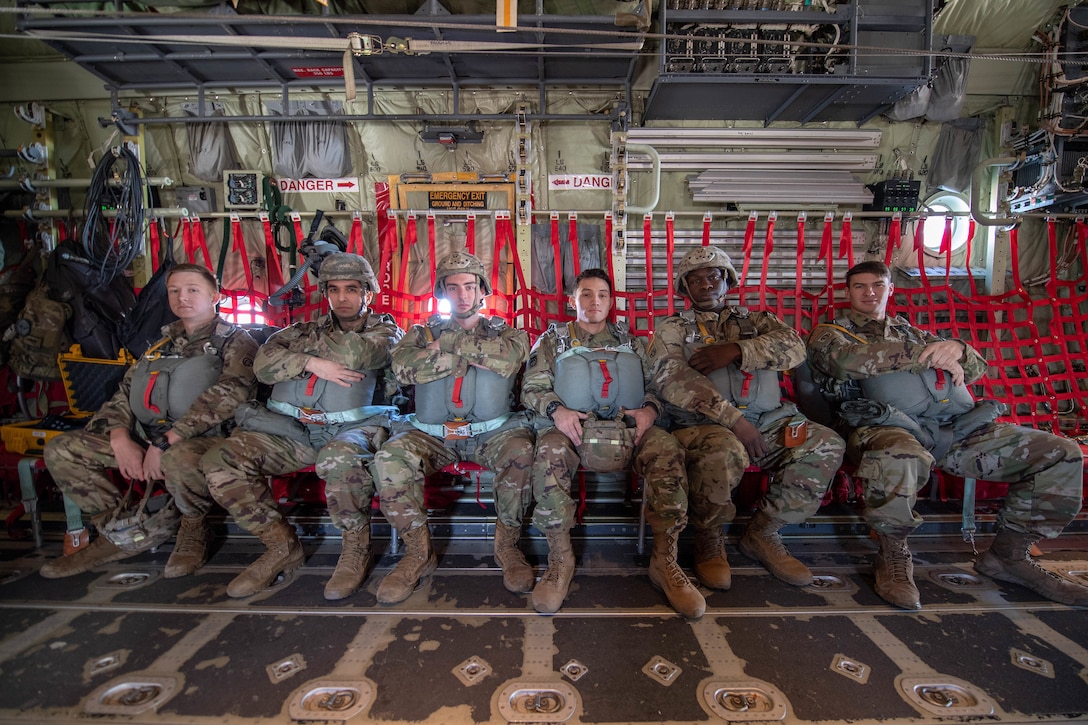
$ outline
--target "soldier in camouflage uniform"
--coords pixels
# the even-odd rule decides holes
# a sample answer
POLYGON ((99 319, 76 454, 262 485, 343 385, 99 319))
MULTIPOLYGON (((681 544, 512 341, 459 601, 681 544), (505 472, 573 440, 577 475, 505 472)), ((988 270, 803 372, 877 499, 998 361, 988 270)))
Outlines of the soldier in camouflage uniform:
POLYGON ((740 552, 762 563, 776 577, 795 586, 806 586, 814 580, 809 569, 787 551, 778 532, 786 524, 799 524, 814 515, 844 456, 844 442, 833 430, 805 419, 794 404, 780 399, 779 372, 791 369, 804 361, 805 347, 799 335, 770 312, 754 312, 725 304, 725 295, 739 279, 728 255, 713 246, 688 251, 676 269, 675 290, 691 300, 693 308, 658 323, 649 352, 659 394, 666 402, 674 434, 686 451, 689 489, 650 490, 649 518, 662 530, 681 530, 689 514, 695 529, 695 569, 700 582, 711 588, 728 589, 731 585, 731 573, 726 555, 724 525, 732 520, 736 510, 730 496, 750 462, 771 473, 771 484, 739 543, 740 552))
POLYGON ((996 411, 979 418, 987 400, 975 404, 964 386, 983 377, 988 364, 978 352, 959 339, 945 340, 885 312, 893 288, 890 269, 881 262, 869 261, 854 266, 845 275, 851 309, 834 323, 817 325, 807 342, 814 381, 844 420, 855 410, 874 409, 878 414, 852 418, 848 426, 848 454, 858 462, 857 476, 865 486, 865 518, 879 538, 880 549, 875 562, 876 592, 890 603, 905 609, 921 608, 907 538, 923 521, 912 508, 933 467, 958 475, 1011 483, 998 519, 998 533, 990 549, 975 562, 976 570, 1000 580, 1020 584, 1047 598, 1071 605, 1088 605, 1088 588, 1043 570, 1030 555, 1031 546, 1042 537, 1056 538, 1081 508, 1083 459, 1077 443, 1042 431, 994 422, 996 411), (907 409, 918 401, 929 401, 932 392, 920 387, 917 396, 911 386, 912 380, 932 381, 925 385, 942 385, 941 402, 966 396, 968 412, 939 420, 927 402, 923 413, 907 409), (953 386, 938 382, 949 376, 953 386))
POLYGON ((390 315, 372 313, 368 307, 379 286, 368 261, 357 254, 337 253, 324 258, 319 267, 319 287, 330 304, 330 314, 310 322, 299 322, 272 335, 259 349, 254 366, 258 381, 274 386, 266 406, 251 402, 238 411, 239 430, 205 455, 201 462, 213 498, 229 512, 240 526, 257 535, 268 550, 228 585, 227 592, 232 597, 246 597, 268 587, 280 571, 290 573, 304 562, 303 550, 293 527, 284 520, 264 476, 291 473, 312 464, 324 483, 331 522, 341 531, 342 548, 338 563, 324 590, 325 599, 336 600, 351 596, 363 583, 370 557, 370 513, 374 487, 370 466, 375 452, 386 439, 395 408, 387 404, 386 375, 390 361, 390 349, 404 335, 390 315))
POLYGON ((415 385, 415 413, 409 417, 412 427, 391 437, 374 458, 382 512, 405 540, 404 556, 380 584, 376 599, 384 605, 406 600, 421 578, 433 572, 438 562, 431 544, 424 499, 425 477, 461 460, 475 461, 494 471, 494 494, 497 517, 494 553, 503 571, 505 588, 513 592, 530 592, 536 579, 518 545, 524 514, 530 502, 530 482, 534 437, 526 414, 513 412, 513 385, 527 357, 530 343, 525 332, 508 327, 500 318, 485 319, 479 312, 484 297, 492 292, 482 263, 473 255, 458 251, 438 261, 434 297, 448 299, 452 310, 449 319, 434 315, 426 324, 414 326, 392 352, 393 370, 399 383, 415 385))
MULTIPOLYGON (((539 430, 533 466, 534 525, 547 536, 550 563, 531 594, 535 610, 548 614, 558 610, 566 596, 575 566, 569 536, 576 507, 570 495, 572 477, 579 467, 580 454, 586 469, 615 468, 614 458, 622 447, 624 459, 634 458, 634 470, 645 479, 648 490, 682 490, 686 488, 684 456, 675 438, 654 424, 664 406, 651 392, 644 339, 633 336, 625 328, 606 320, 613 306, 612 283, 604 269, 587 269, 578 276, 569 302, 577 314, 574 322, 552 325, 537 341, 530 355, 522 390, 522 402, 538 414, 534 422, 539 430), (610 439, 584 439, 591 429, 586 423, 600 418, 626 420, 627 430, 620 446, 610 439)), ((654 584, 663 590, 672 606, 687 617, 698 618, 705 610, 705 599, 663 547, 655 546, 649 573, 654 584)))
MULTIPOLYGON (((91 419, 84 430, 67 432, 48 441, 44 451, 45 464, 59 487, 97 527, 110 518, 122 499, 107 470, 115 467, 126 480, 150 482, 163 479, 183 516, 177 542, 163 575, 178 576, 179 561, 186 550, 205 546, 204 518, 211 505, 199 466, 200 457, 222 437, 224 423, 233 418, 237 406, 255 393, 255 381, 252 366, 258 343, 244 330, 222 320, 215 310, 221 296, 214 276, 203 267, 185 264, 172 268, 166 280, 170 308, 179 319, 161 329, 165 338, 152 346, 125 375, 116 393, 91 419)), ((102 534, 88 546, 42 566, 41 574, 51 578, 68 576, 139 553, 131 548, 121 549, 102 534)))

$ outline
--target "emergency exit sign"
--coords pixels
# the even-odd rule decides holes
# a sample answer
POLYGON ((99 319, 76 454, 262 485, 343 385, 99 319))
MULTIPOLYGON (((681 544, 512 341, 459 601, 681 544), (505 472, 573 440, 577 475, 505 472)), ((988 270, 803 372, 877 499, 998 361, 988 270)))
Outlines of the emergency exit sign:
POLYGON ((298 179, 276 178, 271 180, 272 185, 282 192, 311 193, 347 193, 359 191, 359 185, 358 176, 350 178, 308 178, 298 179))
POLYGON ((428 192, 429 207, 433 209, 450 209, 454 210, 465 209, 485 209, 487 192, 480 190, 433 190, 428 192))

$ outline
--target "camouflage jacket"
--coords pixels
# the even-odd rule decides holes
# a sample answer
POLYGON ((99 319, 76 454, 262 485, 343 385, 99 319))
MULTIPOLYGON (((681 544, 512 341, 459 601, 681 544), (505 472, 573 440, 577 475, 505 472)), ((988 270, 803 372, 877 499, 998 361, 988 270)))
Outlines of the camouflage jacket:
MULTIPOLYGON (((843 388, 847 381, 869 378, 895 371, 920 372, 928 367, 925 363, 919 363, 919 359, 926 346, 943 338, 916 327, 903 318, 890 315, 881 321, 872 320, 859 313, 849 311, 835 323, 818 325, 809 336, 807 345, 813 380, 828 397, 840 400, 843 396, 843 388)), ((963 342, 964 351, 959 361, 964 370, 966 383, 974 382, 984 375, 988 365, 984 358, 972 347, 963 342)))
MULTIPOLYGON (((695 348, 687 340, 691 325, 679 315, 673 315, 657 323, 649 352, 653 378, 658 393, 668 406, 703 416, 709 422, 731 427, 742 417, 742 412, 722 396, 710 380, 686 362, 695 348)), ((735 343, 741 348, 741 356, 737 362, 739 369, 748 372, 765 369, 784 371, 794 368, 805 359, 804 343, 798 333, 770 312, 749 312, 746 308, 729 306, 720 312, 695 311, 695 319, 716 344, 735 343), (744 328, 753 328, 756 334, 750 337, 745 336, 744 328), (738 322, 746 318, 748 325, 738 322)))
MULTIPOLYGON (((562 402, 554 390, 555 365, 559 340, 554 324, 538 338, 530 354, 521 391, 521 399, 524 405, 541 415, 545 415, 546 407, 553 402, 562 402)), ((637 336, 629 334, 628 339, 634 351, 641 360, 646 392, 642 405, 649 404, 660 412, 665 408, 657 397, 651 393, 651 375, 645 341, 637 336)), ((602 332, 592 335, 587 334, 582 327, 574 322, 579 341, 584 347, 593 348, 614 347, 623 343, 613 324, 609 323, 602 332)))
POLYGON ((453 318, 443 319, 435 316, 425 325, 414 325, 392 351, 392 367, 397 380, 403 384, 421 384, 443 379, 449 376, 464 376, 472 364, 477 364, 505 378, 513 377, 518 373, 528 356, 529 342, 527 334, 523 331, 512 328, 499 318, 479 318, 472 330, 464 330, 453 318), (440 349, 432 350, 427 347, 431 339, 438 339, 440 349))
POLYGON ((310 358, 315 357, 340 363, 353 370, 385 370, 391 363, 390 349, 403 338, 404 333, 390 315, 367 312, 362 330, 358 332, 343 331, 331 313, 314 321, 296 323, 275 333, 261 346, 254 363, 254 371, 259 382, 270 384, 303 378, 306 374, 305 367, 310 358))
MULTIPOLYGON (((217 382, 199 396, 186 413, 174 422, 172 430, 184 439, 200 436, 234 417, 236 408, 255 394, 256 385, 252 368, 258 345, 248 332, 217 317, 209 324, 200 328, 191 336, 187 336, 182 321, 177 321, 163 327, 163 335, 171 341, 158 349, 161 353, 191 357, 202 355, 214 334, 227 340, 222 352, 223 367, 217 382)), ((135 429, 136 419, 129 402, 131 384, 136 368, 135 364, 127 372, 114 396, 100 408, 88 423, 87 430, 96 433, 105 433, 118 428, 135 429)))

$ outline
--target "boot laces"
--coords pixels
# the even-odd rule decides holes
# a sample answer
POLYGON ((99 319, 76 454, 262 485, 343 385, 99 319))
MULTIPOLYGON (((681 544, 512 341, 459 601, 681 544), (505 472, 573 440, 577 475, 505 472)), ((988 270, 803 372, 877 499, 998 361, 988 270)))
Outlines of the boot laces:
POLYGON ((199 555, 204 544, 204 529, 202 521, 196 520, 189 517, 183 517, 181 528, 178 534, 174 553, 182 555, 199 555))
POLYGON ((903 549, 895 548, 885 552, 884 559, 887 565, 889 573, 893 581, 898 582, 907 582, 912 580, 908 570, 912 562, 909 552, 903 549))
POLYGON ((667 557, 665 563, 666 573, 670 579, 673 585, 679 588, 687 587, 691 585, 691 581, 673 557, 667 557))

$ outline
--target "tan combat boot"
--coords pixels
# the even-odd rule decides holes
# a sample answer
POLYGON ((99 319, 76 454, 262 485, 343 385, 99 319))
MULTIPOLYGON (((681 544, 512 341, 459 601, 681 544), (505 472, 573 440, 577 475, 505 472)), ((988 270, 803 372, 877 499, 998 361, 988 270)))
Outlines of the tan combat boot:
POLYGON ((976 570, 995 579, 1021 585, 1048 599, 1072 606, 1088 606, 1088 587, 1075 583, 1047 570, 1038 564, 1030 555, 1031 548, 1042 536, 1035 534, 1018 532, 1008 528, 1001 528, 989 549, 975 563, 976 570))
POLYGON ((434 572, 437 567, 437 557, 431 545, 430 532, 427 524, 399 531, 406 548, 401 559, 390 573, 383 579, 378 588, 376 596, 380 604, 394 604, 408 598, 414 590, 420 579, 434 572))
POLYGON ((763 564, 776 578, 795 586, 806 586, 812 584, 813 576, 810 570, 802 563, 791 555, 784 545, 778 532, 787 522, 773 518, 762 512, 757 512, 751 521, 739 543, 738 547, 744 555, 763 564))
POLYGON ((350 596, 358 590, 365 578, 370 558, 370 526, 368 522, 356 530, 342 532, 342 550, 334 571, 324 590, 324 599, 329 600, 338 600, 350 596))
POLYGON ((521 526, 509 526, 497 521, 494 542, 494 556, 503 571, 503 583, 507 590, 514 593, 525 593, 533 590, 535 582, 535 576, 524 555, 518 547, 521 533, 521 526))
POLYGON ((293 527, 285 521, 277 520, 253 531, 267 547, 266 552, 238 576, 227 585, 227 596, 237 598, 250 596, 270 586, 279 573, 289 574, 303 564, 305 557, 302 546, 293 527))
POLYGON ((121 549, 104 536, 100 535, 86 547, 78 549, 75 553, 46 562, 40 569, 40 574, 44 577, 53 579, 67 577, 79 574, 107 563, 121 560, 135 556, 137 552, 128 552, 121 549))
POLYGON ((876 593, 886 601, 900 608, 911 610, 921 609, 919 593, 913 579, 913 564, 906 538, 899 538, 878 534, 880 548, 874 563, 874 570, 876 582, 875 587, 876 593))
POLYGON ((679 529, 675 527, 666 531, 653 534, 653 548, 648 572, 652 584, 664 592, 671 606, 685 617, 694 619, 702 616, 705 611, 706 603, 702 595, 679 566, 676 560, 679 529))
POLYGON ((710 588, 728 590, 731 586, 731 569, 727 558, 725 530, 719 525, 711 528, 696 528, 694 547, 695 569, 696 575, 701 584, 710 588))
POLYGON ((569 530, 546 533, 549 548, 548 567, 533 590, 531 597, 534 609, 541 613, 553 613, 559 610, 567 595, 575 570, 574 556, 571 546, 569 530))
POLYGON ((163 573, 164 578, 175 578, 189 575, 199 569, 206 561, 211 532, 204 515, 193 516, 184 514, 177 534, 174 548, 168 560, 163 573))

